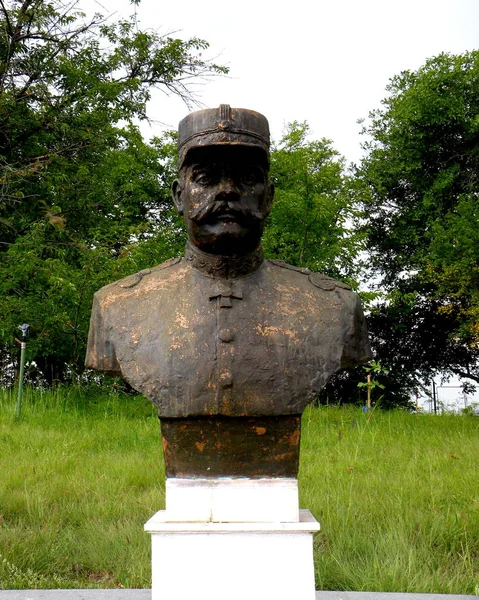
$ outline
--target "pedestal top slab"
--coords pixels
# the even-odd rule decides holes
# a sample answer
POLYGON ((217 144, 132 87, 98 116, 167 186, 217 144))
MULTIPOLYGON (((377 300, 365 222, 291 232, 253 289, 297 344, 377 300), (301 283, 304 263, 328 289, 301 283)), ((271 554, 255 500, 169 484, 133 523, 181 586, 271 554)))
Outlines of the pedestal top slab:
POLYGON ((237 533, 245 532, 272 533, 282 532, 287 533, 312 533, 320 530, 320 525, 308 509, 300 509, 299 514, 299 522, 217 522, 175 522, 169 521, 167 511, 163 510, 158 511, 144 526, 145 531, 152 533, 237 533))
POLYGON ((166 521, 199 522, 299 522, 298 481, 292 478, 239 479, 227 478, 191 479, 166 478, 166 521))

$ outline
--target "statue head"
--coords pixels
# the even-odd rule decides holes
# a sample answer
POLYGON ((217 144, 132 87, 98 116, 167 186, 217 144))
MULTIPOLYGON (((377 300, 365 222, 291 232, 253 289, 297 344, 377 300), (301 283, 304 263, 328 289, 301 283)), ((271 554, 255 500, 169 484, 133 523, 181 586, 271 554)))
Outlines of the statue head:
POLYGON ((266 117, 256 112, 244 109, 233 109, 228 105, 220 105, 219 109, 206 109, 189 114, 179 123, 179 179, 173 183, 173 197, 179 213, 183 214, 190 243, 205 252, 222 255, 240 255, 253 251, 259 246, 265 220, 271 209, 274 188, 268 177, 269 169, 269 129, 266 117))

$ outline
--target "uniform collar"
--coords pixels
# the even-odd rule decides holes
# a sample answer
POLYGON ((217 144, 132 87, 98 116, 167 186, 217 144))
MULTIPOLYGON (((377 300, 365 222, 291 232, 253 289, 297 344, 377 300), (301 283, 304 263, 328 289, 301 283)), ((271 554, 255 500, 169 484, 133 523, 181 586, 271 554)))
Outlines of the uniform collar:
POLYGON ((232 279, 245 276, 254 272, 260 267, 264 260, 262 249, 259 247, 254 251, 245 255, 233 256, 219 256, 203 252, 188 242, 185 252, 185 259, 191 266, 205 274, 217 278, 232 279))

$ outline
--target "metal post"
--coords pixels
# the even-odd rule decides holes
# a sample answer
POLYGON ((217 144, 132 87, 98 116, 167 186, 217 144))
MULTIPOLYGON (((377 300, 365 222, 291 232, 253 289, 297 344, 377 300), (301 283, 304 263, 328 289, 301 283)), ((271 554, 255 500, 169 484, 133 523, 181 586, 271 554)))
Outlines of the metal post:
POLYGON ((436 385, 433 379, 432 384, 433 399, 434 409, 434 413, 437 414, 437 410, 436 395, 436 385))
POLYGON ((369 410, 371 407, 371 375, 372 374, 368 373, 367 378, 367 397, 366 406, 369 410))
POLYGON ((24 375, 25 355, 27 331, 29 327, 29 324, 24 324, 18 327, 22 332, 22 341, 16 340, 20 345, 21 349, 20 363, 19 382, 18 391, 17 408, 16 415, 19 419, 21 415, 22 399, 23 389, 24 375))
POLYGON ((20 342, 21 348, 20 366, 19 381, 18 391, 17 408, 17 418, 19 418, 21 414, 22 399, 23 387, 24 371, 25 355, 26 342, 20 342))

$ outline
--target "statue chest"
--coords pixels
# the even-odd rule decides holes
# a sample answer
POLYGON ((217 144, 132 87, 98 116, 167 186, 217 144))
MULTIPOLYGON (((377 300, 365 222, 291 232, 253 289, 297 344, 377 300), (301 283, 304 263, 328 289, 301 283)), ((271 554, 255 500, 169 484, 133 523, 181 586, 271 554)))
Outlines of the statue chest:
POLYGON ((143 393, 158 406, 160 417, 178 417, 196 415, 217 415, 236 416, 251 415, 300 414, 305 406, 339 367, 342 345, 341 306, 331 294, 321 301, 317 293, 305 291, 257 276, 236 280, 215 280, 196 276, 178 286, 145 295, 141 303, 125 303, 115 320, 111 337, 122 373, 132 386, 143 393))

